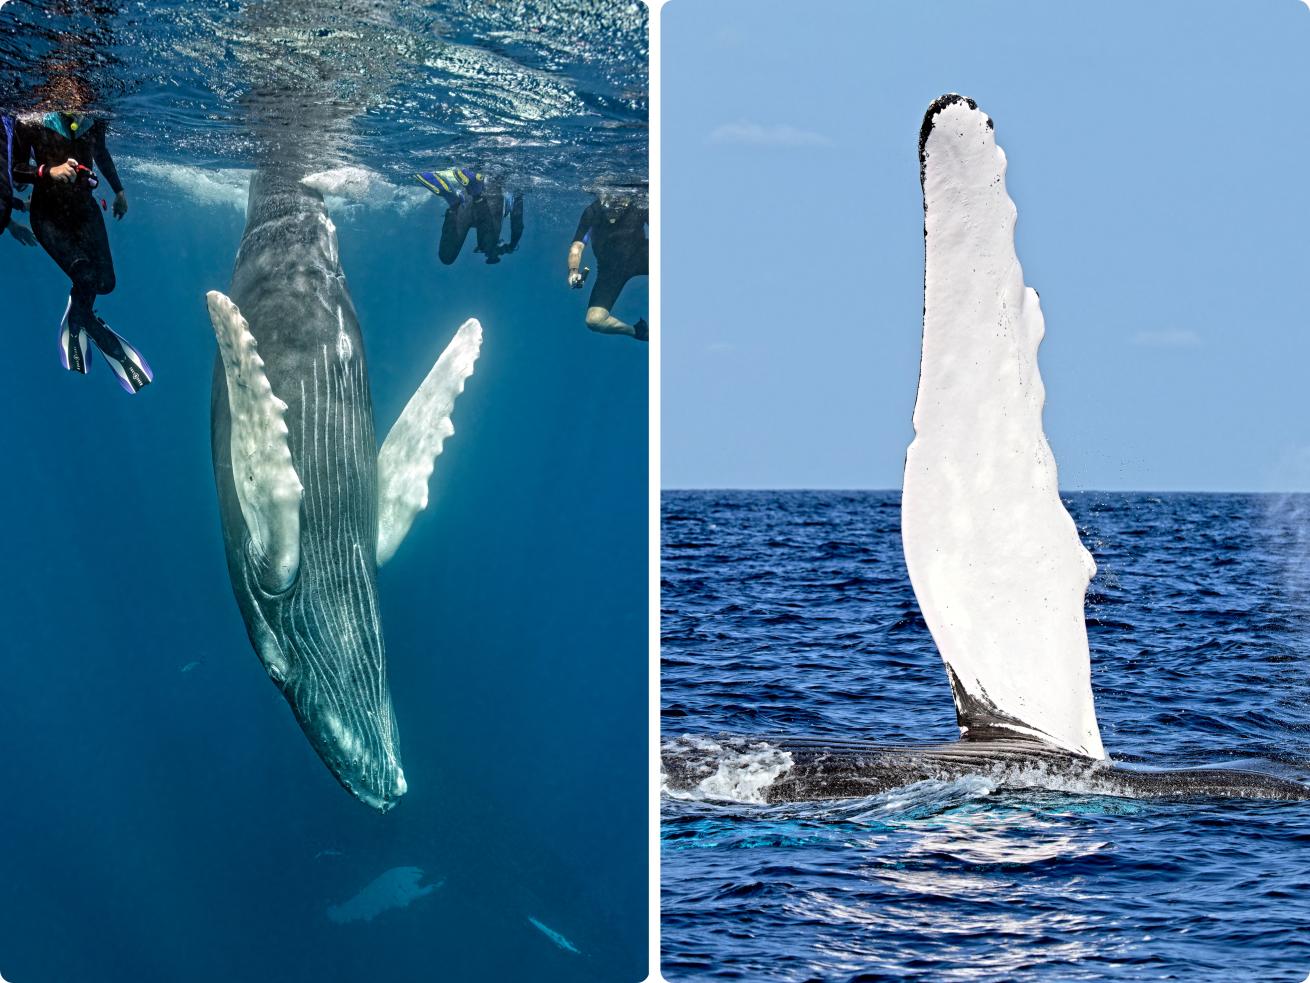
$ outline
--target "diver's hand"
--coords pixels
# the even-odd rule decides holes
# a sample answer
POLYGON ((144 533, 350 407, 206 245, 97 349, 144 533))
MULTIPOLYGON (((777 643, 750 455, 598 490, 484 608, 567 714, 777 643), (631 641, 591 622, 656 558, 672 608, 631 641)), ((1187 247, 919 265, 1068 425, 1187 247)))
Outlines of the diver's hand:
POLYGON ((68 158, 64 164, 56 165, 48 169, 46 173, 51 179, 64 184, 72 183, 76 178, 78 166, 78 162, 73 158, 68 158))
POLYGON ((112 212, 116 219, 120 219, 124 217, 128 210, 128 201, 124 191, 119 191, 115 196, 112 207, 112 212))
POLYGON ((19 241, 22 245, 31 247, 38 244, 32 232, 25 226, 15 222, 10 224, 8 228, 12 236, 19 241))
POLYGON ((582 287, 584 282, 584 278, 581 272, 576 269, 571 269, 568 275, 568 284, 570 288, 577 289, 582 287))

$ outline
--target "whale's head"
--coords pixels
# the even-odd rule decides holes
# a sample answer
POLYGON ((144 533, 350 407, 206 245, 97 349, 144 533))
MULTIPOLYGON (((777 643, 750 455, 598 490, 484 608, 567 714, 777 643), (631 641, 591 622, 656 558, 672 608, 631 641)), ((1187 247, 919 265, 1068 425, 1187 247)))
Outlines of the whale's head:
POLYGON ((374 575, 357 555, 354 563, 334 565, 331 578, 317 576, 303 567, 294 585, 280 594, 267 594, 252 576, 245 581, 250 589, 244 609, 253 644, 270 677, 284 694, 309 742, 340 784, 360 801, 385 813, 408 789, 400 762, 397 728, 387 678, 384 641, 380 625, 374 575))

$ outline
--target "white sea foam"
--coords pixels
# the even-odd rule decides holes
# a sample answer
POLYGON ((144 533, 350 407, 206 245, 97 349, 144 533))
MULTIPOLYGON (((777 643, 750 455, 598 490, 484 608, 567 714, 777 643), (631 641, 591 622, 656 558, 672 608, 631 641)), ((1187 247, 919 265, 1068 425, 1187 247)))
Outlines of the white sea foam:
MULTIPOLYGON (((121 163, 124 170, 155 186, 170 190, 197 204, 216 207, 230 207, 244 213, 247 202, 250 180, 254 172, 250 169, 186 167, 124 157, 121 163)), ((357 166, 345 166, 311 174, 303 182, 322 194, 330 212, 359 207, 396 210, 403 213, 426 203, 432 196, 421 188, 394 184, 377 172, 357 166)))
POLYGON ((309 175, 303 179, 303 183, 317 190, 323 195, 330 210, 352 205, 374 208, 393 208, 403 212, 428 202, 432 197, 431 193, 419 187, 406 187, 393 184, 377 172, 357 166, 344 166, 309 175))
POLYGON ((765 804, 764 791, 778 778, 790 770, 794 762, 791 754, 762 741, 740 748, 728 748, 709 738, 684 735, 673 742, 666 750, 696 760, 696 769, 704 775, 694 787, 672 788, 665 779, 663 793, 672 798, 691 800, 714 800, 765 804))
POLYGON ((339 924, 360 921, 371 921, 380 914, 386 911, 407 906, 417 899, 428 895, 444 884, 444 880, 428 884, 421 884, 424 873, 419 867, 397 867, 385 871, 348 900, 338 905, 329 906, 327 910, 328 919, 339 924))
POLYGON ((120 167, 129 174, 134 174, 150 185, 164 188, 181 194, 192 202, 206 206, 231 207, 243 213, 246 207, 251 170, 235 168, 205 168, 167 164, 130 158, 120 158, 120 167))

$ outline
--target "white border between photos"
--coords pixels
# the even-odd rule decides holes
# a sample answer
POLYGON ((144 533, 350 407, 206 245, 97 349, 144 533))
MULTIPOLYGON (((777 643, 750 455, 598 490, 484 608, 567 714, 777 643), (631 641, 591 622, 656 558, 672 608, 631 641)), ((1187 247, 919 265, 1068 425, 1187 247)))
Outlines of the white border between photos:
POLYGON ((660 177, 661 141, 661 9, 667 0, 644 0, 648 8, 649 92, 648 113, 649 151, 648 170, 651 213, 649 247, 649 322, 651 326, 648 374, 648 506, 649 524, 648 547, 649 634, 648 683, 648 983, 663 980, 660 971, 660 779, 660 509, 661 357, 662 346, 661 211, 662 191, 660 177))

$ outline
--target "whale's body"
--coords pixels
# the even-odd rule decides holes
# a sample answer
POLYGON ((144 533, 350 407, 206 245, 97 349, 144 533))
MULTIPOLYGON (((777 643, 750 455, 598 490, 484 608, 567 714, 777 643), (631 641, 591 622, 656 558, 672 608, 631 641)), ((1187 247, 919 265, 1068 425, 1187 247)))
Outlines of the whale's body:
POLYGON ((359 324, 338 256, 336 233, 321 196, 295 173, 266 167, 251 182, 246 224, 230 286, 230 297, 211 292, 208 304, 220 346, 213 377, 211 424, 214 470, 230 580, 253 647, 288 702, 311 745, 341 784, 363 802, 385 811, 406 791, 389 686, 376 580, 377 566, 389 556, 426 500, 426 481, 450 427, 449 410, 477 356, 482 331, 475 321, 466 322, 398 421, 380 455, 376 442, 367 366, 359 324))
POLYGON ((772 771, 757 792, 759 800, 769 803, 821 800, 874 795, 922 781, 950 782, 979 775, 1005 791, 1051 790, 1129 798, 1245 798, 1310 801, 1310 788, 1263 772, 1211 768, 1152 770, 1125 767, 1069 753, 1032 739, 968 739, 937 745, 908 746, 853 740, 762 735, 748 737, 719 736, 712 741, 671 742, 661 752, 665 786, 674 794, 702 794, 711 789, 726 760, 741 768, 762 759, 772 771))
POLYGON ((1310 798, 1310 788, 1262 773, 1220 769, 1148 771, 1113 766, 1104 750, 1094 707, 1084 609, 1086 588, 1096 568, 1060 498, 1056 464, 1041 425, 1045 393, 1036 358, 1045 327, 1036 291, 1026 286, 1014 246, 1016 210, 1005 188, 1006 157, 995 142, 993 121, 963 96, 947 95, 930 105, 919 136, 925 218, 925 293, 922 356, 914 418, 915 438, 907 450, 900 525, 907 569, 923 616, 945 664, 962 739, 946 746, 902 747, 860 741, 754 736, 671 742, 661 753, 665 780, 672 791, 722 789, 724 768, 750 776, 751 795, 768 802, 867 795, 919 781, 987 774, 1001 788, 1055 788, 1121 796, 1310 798))

